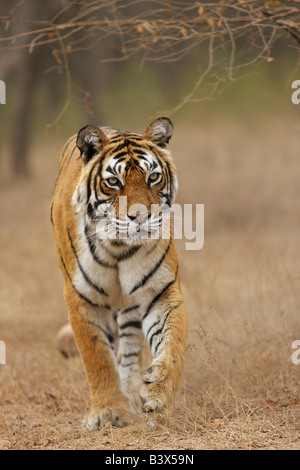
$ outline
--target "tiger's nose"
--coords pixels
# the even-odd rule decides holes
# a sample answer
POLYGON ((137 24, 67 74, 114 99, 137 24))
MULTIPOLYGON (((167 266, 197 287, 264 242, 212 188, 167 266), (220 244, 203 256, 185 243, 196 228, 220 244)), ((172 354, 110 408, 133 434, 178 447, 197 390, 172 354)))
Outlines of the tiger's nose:
POLYGON ((150 212, 146 212, 142 213, 128 214, 129 219, 136 222, 137 223, 142 223, 146 221, 146 220, 150 218, 151 214, 150 212))

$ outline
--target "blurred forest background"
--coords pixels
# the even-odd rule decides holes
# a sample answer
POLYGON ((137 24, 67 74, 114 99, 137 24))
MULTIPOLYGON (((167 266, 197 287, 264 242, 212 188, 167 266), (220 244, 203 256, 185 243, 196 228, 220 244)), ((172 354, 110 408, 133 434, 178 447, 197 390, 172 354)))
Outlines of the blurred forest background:
POLYGON ((92 0, 0 0, 0 79, 6 83, 6 105, 0 105, 0 338, 6 344, 6 365, 0 365, 0 449, 254 449, 300 449, 300 366, 292 363, 292 341, 300 339, 299 176, 300 105, 292 104, 292 82, 300 79, 299 43, 300 37, 300 1, 257 0, 227 0, 203 2, 188 0, 92 0), (79 358, 63 359, 58 352, 55 341, 57 332, 67 319, 61 274, 58 267, 49 217, 49 210, 61 149, 66 140, 86 124, 106 125, 142 134, 153 118, 168 115, 176 125, 171 145, 178 171, 180 203, 203 203, 205 208, 205 238, 203 250, 185 251, 185 240, 176 240, 180 263, 182 285, 190 318, 186 365, 175 405, 169 420, 150 430, 140 423, 128 427, 126 431, 105 429, 96 435, 81 431, 81 420, 89 405, 86 381, 79 358))
POLYGON ((30 174, 30 145, 39 138, 51 142, 57 135, 67 136, 89 121, 96 124, 131 128, 162 113, 175 116, 177 121, 190 119, 194 123, 214 118, 221 113, 235 117, 242 114, 246 117, 259 107, 260 111, 289 109, 289 85, 297 72, 300 31, 299 2, 255 1, 244 2, 240 0, 200 2, 189 0, 183 1, 140 1, 102 0, 95 1, 55 0, 46 3, 39 0, 0 0, 0 78, 6 83, 7 105, 1 107, 0 121, 1 125, 1 168, 7 158, 14 174, 30 174))

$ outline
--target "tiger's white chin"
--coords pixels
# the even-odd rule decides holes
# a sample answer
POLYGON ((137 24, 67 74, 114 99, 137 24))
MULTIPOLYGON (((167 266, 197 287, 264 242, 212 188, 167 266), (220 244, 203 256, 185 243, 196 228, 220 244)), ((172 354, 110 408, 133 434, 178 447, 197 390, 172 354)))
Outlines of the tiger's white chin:
POLYGON ((149 231, 141 230, 138 232, 134 232, 130 234, 125 238, 119 238, 125 243, 129 245, 142 244, 140 243, 147 244, 152 244, 153 242, 157 242, 157 240, 162 238, 161 234, 159 230, 156 230, 154 234, 153 232, 149 233, 147 232, 149 231))
POLYGON ((112 241, 113 244, 124 244, 130 246, 145 244, 149 244, 150 245, 157 242, 158 240, 162 238, 161 230, 156 230, 150 233, 147 231, 142 229, 138 231, 133 231, 126 234, 122 233, 118 233, 115 237, 106 237, 106 239, 112 241))
POLYGON ((115 245, 121 244, 132 245, 144 243, 150 243, 155 242, 161 238, 165 238, 169 239, 170 235, 164 226, 164 224, 159 224, 154 227, 150 225, 138 226, 129 224, 121 230, 116 228, 113 224, 102 224, 101 222, 97 224, 96 231, 97 237, 102 240, 107 240, 111 241, 115 245))

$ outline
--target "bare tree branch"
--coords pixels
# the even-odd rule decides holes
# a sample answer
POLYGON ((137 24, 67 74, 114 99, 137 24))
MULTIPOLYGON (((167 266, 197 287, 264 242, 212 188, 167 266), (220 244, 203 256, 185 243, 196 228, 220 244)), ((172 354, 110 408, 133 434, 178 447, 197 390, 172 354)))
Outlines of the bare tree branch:
POLYGON ((196 51, 207 47, 207 54, 202 53, 199 65, 201 70, 198 78, 191 91, 173 111, 177 110, 183 105, 191 100, 204 99, 205 94, 197 98, 197 94, 211 76, 206 97, 209 99, 225 79, 234 80, 239 71, 259 61, 269 59, 274 42, 285 35, 300 43, 300 0, 287 1, 227 0, 202 2, 189 0, 184 1, 176 0, 141 0, 95 0, 91 2, 75 0, 66 0, 62 2, 62 7, 48 20, 26 17, 22 13, 28 0, 21 0, 5 15, 0 16, 0 23, 3 27, 0 37, 0 49, 10 50, 26 49, 30 54, 37 48, 47 45, 51 47, 53 56, 59 67, 65 71, 68 88, 67 102, 75 98, 72 89, 72 79, 68 62, 69 54, 91 49, 102 43, 107 51, 104 61, 123 61, 135 56, 141 61, 141 65, 147 61, 153 61, 157 63, 171 63, 178 62, 196 51))

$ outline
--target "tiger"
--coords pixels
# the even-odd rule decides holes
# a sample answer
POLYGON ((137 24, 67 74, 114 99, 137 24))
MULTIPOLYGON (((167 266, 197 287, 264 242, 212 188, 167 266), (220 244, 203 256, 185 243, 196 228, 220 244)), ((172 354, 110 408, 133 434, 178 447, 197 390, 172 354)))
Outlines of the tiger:
POLYGON ((90 408, 83 421, 86 429, 96 430, 108 425, 121 427, 127 425, 129 413, 138 410, 145 416, 161 416, 172 407, 184 367, 188 323, 186 307, 180 284, 178 261, 172 230, 163 230, 170 225, 172 208, 178 188, 176 169, 169 145, 173 132, 173 123, 168 117, 161 117, 153 121, 142 134, 91 125, 87 125, 67 141, 62 152, 51 207, 51 218, 59 263, 64 279, 64 297, 68 310, 69 322, 83 363, 90 394, 90 408), (151 366, 142 371, 142 342, 148 344, 151 366))

